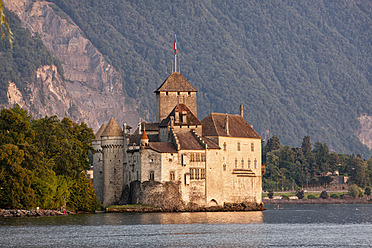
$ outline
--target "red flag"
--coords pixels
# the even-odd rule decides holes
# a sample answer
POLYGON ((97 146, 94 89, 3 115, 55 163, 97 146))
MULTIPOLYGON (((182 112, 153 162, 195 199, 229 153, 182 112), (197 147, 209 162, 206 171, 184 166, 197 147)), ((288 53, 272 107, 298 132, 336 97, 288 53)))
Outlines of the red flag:
POLYGON ((175 37, 174 45, 175 55, 177 54, 177 48, 176 39, 176 35, 175 37))

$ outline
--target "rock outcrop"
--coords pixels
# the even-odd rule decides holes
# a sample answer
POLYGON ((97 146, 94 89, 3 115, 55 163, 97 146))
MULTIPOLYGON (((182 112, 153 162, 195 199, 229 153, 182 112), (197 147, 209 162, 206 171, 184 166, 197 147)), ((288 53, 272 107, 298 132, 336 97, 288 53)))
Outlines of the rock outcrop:
POLYGON ((361 115, 358 119, 360 122, 360 127, 358 131, 358 136, 359 140, 371 150, 372 150, 372 116, 365 115, 361 115))
MULTIPOLYGON (((121 123, 125 120, 129 124, 133 124, 138 121, 139 116, 136 111, 136 105, 133 100, 126 97, 123 88, 122 80, 120 74, 105 60, 103 56, 82 33, 78 26, 54 4, 46 1, 16 0, 6 2, 6 7, 18 15, 25 27, 33 33, 38 33, 46 46, 56 57, 62 61, 65 81, 60 76, 42 77, 42 71, 46 72, 47 65, 37 71, 41 84, 48 88, 48 92, 44 97, 35 93, 28 96, 19 96, 20 92, 16 92, 14 84, 9 83, 8 97, 10 105, 17 103, 31 112, 33 116, 54 115, 61 117, 68 117, 77 122, 83 121, 97 131, 101 124, 114 117, 121 123), (49 93, 53 96, 53 101, 46 97, 49 93), (39 101, 42 105, 34 105, 39 101), (55 77, 60 81, 54 81, 55 77)), ((38 85, 29 85, 32 92, 36 93, 38 85)), ((45 92, 40 87, 40 92, 45 92)))

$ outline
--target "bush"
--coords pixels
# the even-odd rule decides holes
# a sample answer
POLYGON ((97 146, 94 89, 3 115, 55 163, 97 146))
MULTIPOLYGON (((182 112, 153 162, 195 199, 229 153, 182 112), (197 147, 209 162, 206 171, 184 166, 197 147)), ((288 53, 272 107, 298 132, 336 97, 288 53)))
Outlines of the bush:
POLYGON ((363 197, 363 192, 361 188, 354 184, 350 186, 348 192, 350 196, 355 198, 358 197, 363 197))
POLYGON ((301 190, 297 191, 296 195, 298 198, 299 199, 303 199, 304 197, 304 190, 301 190))
POLYGON ((337 194, 332 194, 329 196, 333 199, 339 199, 339 195, 337 194))
POLYGON ((364 194, 368 196, 372 195, 371 194, 371 188, 370 187, 366 187, 365 190, 364 194))
POLYGON ((282 199, 285 200, 291 200, 288 198, 290 197, 286 195, 282 195, 282 199))
POLYGON ((307 199, 316 199, 318 198, 313 195, 309 194, 307 197, 307 199))
POLYGON ((321 192, 320 197, 320 198, 324 199, 328 199, 329 198, 328 194, 325 190, 321 192))
POLYGON ((268 197, 269 199, 273 199, 274 193, 273 191, 269 191, 268 193, 268 197))

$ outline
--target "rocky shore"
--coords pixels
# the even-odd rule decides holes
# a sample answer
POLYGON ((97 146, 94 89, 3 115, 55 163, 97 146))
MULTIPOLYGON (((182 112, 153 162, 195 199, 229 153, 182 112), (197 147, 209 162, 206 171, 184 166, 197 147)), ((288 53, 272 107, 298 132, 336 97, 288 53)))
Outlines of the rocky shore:
POLYGON ((199 207, 195 207, 175 208, 161 208, 149 206, 139 205, 130 205, 114 206, 106 208, 105 212, 110 213, 122 213, 126 212, 135 213, 163 212, 226 212, 231 211, 229 212, 244 211, 261 211, 265 210, 264 204, 241 203, 239 204, 226 204, 223 206, 199 207))
POLYGON ((3 217, 37 217, 56 216, 65 216, 71 214, 75 214, 75 212, 70 211, 50 210, 21 210, 9 209, 11 210, 0 209, 0 218, 3 217))

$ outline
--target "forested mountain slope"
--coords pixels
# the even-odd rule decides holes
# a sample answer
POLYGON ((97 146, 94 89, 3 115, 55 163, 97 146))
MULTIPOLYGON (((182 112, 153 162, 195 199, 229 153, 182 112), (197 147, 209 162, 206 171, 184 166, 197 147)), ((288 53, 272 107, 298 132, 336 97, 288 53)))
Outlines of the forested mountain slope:
POLYGON ((238 113, 239 104, 243 103, 245 107, 245 117, 263 137, 271 137, 273 133, 278 135, 283 144, 298 146, 305 135, 310 135, 313 140, 327 143, 332 151, 340 153, 359 153, 369 158, 371 151, 357 139, 361 129, 369 138, 371 132, 360 126, 359 117, 372 115, 372 78, 371 53, 372 1, 349 1, 258 1, 156 1, 52 0, 60 10, 68 15, 80 28, 83 33, 121 75, 125 94, 130 98, 141 99, 139 112, 148 122, 155 119, 155 97, 153 92, 171 72, 174 34, 177 34, 181 73, 198 89, 198 117, 203 118, 210 110, 210 104, 216 112, 238 113))

